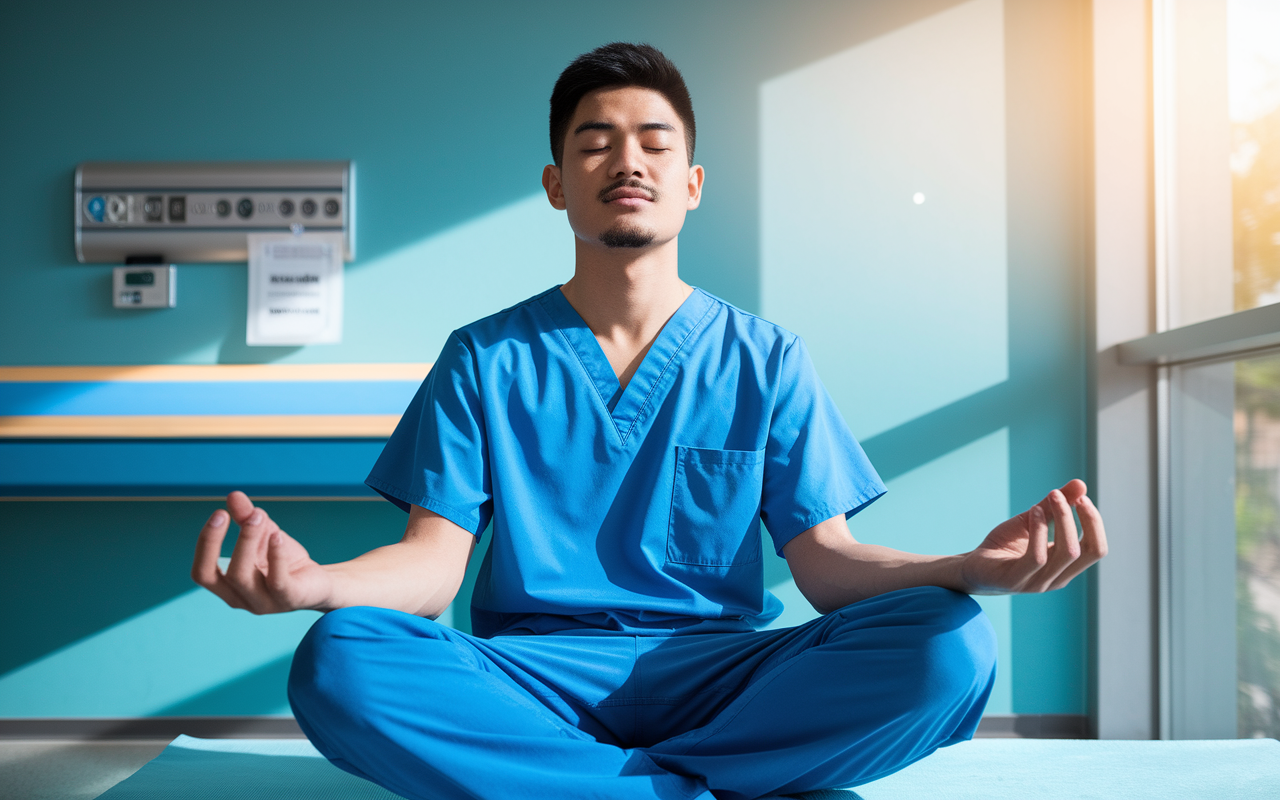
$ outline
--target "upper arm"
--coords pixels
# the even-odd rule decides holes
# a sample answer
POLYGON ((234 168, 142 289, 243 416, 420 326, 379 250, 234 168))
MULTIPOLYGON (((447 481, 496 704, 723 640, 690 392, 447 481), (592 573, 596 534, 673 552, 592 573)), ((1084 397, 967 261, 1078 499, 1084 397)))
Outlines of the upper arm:
POLYGON ((792 538, 783 546, 783 553, 797 587, 809 602, 822 614, 830 609, 824 609, 818 600, 823 586, 826 582, 825 573, 834 560, 832 556, 850 545, 856 545, 857 541, 850 533, 843 514, 839 514, 815 525, 792 538))
POLYGON ((478 535, 491 521, 493 501, 484 408, 478 364, 471 350, 456 331, 449 337, 434 366, 406 410, 370 472, 367 484, 407 512, 414 506, 430 509, 478 535))
POLYGON ((406 530, 401 542, 405 549, 422 558, 432 571, 436 571, 442 581, 452 585, 454 592, 460 586, 468 564, 477 542, 476 536, 448 519, 434 512, 415 505, 411 507, 406 530))
POLYGON ((886 489, 819 379, 801 339, 797 338, 781 352, 770 381, 778 388, 770 414, 766 442, 761 514, 776 547, 784 551, 791 538, 819 526, 836 515, 849 516, 883 494, 886 489))

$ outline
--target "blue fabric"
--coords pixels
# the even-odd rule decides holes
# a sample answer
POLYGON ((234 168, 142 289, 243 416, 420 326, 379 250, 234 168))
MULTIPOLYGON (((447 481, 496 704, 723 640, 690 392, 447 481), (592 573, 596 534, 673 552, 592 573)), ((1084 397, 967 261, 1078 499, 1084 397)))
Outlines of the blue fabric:
POLYGON ((994 680, 995 641, 989 624, 972 598, 943 589, 926 587, 880 595, 792 629, 668 637, 555 635, 476 637, 403 612, 371 608, 339 609, 320 618, 299 647, 290 673, 289 696, 300 725, 316 748, 340 768, 413 799, 673 798, 740 800, 872 781, 973 734, 994 680))
POLYGON ((453 333, 369 476, 367 484, 407 510, 411 504, 432 510, 479 536, 492 521, 493 540, 479 572, 472 603, 472 629, 479 635, 556 632, 658 634, 754 630, 777 616, 782 605, 763 589, 760 524, 762 518, 777 552, 794 536, 833 515, 852 515, 885 490, 818 378, 802 341, 793 334, 696 289, 669 320, 623 390, 594 336, 557 287, 453 333))

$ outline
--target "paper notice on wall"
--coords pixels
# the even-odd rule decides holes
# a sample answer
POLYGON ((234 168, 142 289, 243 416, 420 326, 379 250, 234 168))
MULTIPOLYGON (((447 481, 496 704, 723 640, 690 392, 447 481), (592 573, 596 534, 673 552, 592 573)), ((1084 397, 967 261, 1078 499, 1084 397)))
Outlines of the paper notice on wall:
POLYGON ((249 285, 246 341, 250 345, 301 345, 341 342, 343 307, 343 235, 339 233, 304 233, 297 234, 248 234, 248 265, 249 285))

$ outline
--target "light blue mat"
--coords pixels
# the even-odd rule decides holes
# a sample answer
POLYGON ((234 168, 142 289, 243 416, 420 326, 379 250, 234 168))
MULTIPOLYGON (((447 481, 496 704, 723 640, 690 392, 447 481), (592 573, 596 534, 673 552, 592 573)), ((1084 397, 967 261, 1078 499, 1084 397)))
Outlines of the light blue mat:
MULTIPOLYGON (((907 798, 934 798, 949 800, 1083 800, 1087 799, 1158 800, 1280 800, 1280 742, 1271 739, 1198 741, 1126 741, 1006 739, 980 739, 941 749, 903 771, 853 790, 864 800, 903 800, 907 798)), ((814 793, 813 798, 853 800, 852 792, 814 793)))
MULTIPOLYGON (((1280 741, 1264 740, 1159 742, 985 739, 945 748, 901 772, 855 789, 811 793, 808 800, 1062 800, 1109 799, 1137 800, 1280 800, 1280 741)), ((205 740, 181 736, 136 774, 100 796, 100 800, 343 800, 395 800, 395 795, 330 766, 306 740, 205 740)))
POLYGON ((401 800, 399 796, 332 766, 306 739, 200 739, 183 735, 174 740, 161 753, 132 776, 100 795, 98 800, 297 800, 401 800))

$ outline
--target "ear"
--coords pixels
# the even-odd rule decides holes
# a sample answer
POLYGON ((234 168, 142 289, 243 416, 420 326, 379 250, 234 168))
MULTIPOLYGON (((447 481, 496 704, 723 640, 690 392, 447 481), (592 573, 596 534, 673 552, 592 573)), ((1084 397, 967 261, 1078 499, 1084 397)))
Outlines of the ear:
POLYGON ((695 165, 690 168, 688 185, 689 195, 688 210, 694 210, 699 206, 705 173, 703 168, 699 165, 695 165))
POLYGON ((561 169, 554 165, 545 165, 542 177, 542 184, 551 205, 558 210, 565 210, 566 206, 563 188, 561 181, 561 169))

